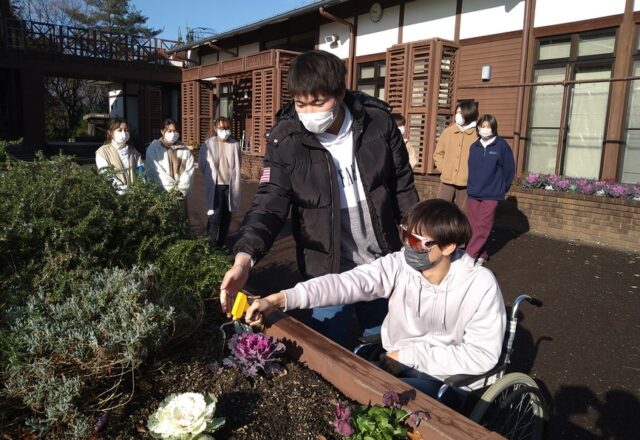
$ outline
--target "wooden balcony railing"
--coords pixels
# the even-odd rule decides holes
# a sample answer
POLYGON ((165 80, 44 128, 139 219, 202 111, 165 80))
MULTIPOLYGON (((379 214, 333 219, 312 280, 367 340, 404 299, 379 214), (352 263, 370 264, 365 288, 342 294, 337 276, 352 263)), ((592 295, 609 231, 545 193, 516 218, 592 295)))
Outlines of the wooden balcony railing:
POLYGON ((131 35, 95 29, 90 29, 45 23, 12 19, 4 17, 0 19, 0 47, 3 52, 26 52, 87 58, 103 60, 129 62, 138 62, 164 65, 170 62, 165 52, 178 43, 174 41, 135 35, 131 35))

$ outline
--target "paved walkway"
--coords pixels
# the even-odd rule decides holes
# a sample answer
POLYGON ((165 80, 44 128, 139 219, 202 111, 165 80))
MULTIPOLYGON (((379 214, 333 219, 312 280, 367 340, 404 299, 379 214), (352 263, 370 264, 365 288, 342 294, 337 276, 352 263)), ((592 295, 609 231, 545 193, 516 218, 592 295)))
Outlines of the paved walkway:
MULTIPOLYGON (((513 370, 527 373, 534 377, 554 402, 549 439, 639 439, 640 433, 640 254, 613 250, 570 241, 559 241, 531 233, 520 235, 507 231, 496 231, 492 240, 493 255, 487 265, 498 277, 506 303, 511 303, 518 294, 524 292, 534 295, 545 303, 540 309, 523 305, 523 319, 516 339, 513 370)), ((248 286, 253 292, 265 294, 288 287, 300 280, 296 270, 294 244, 288 223, 270 253, 253 270, 248 286)), ((202 209, 202 178, 198 176, 191 204, 191 217, 195 227, 204 232, 206 223, 202 209)), ((257 183, 245 182, 243 186, 242 209, 233 218, 228 244, 233 243, 237 229, 257 187, 257 183)))

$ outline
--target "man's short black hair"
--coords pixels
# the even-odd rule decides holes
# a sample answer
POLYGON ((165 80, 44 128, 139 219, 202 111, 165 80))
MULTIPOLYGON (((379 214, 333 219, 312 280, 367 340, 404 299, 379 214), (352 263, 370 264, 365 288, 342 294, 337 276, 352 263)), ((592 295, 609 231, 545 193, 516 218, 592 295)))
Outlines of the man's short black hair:
POLYGON ((478 118, 478 110, 476 102, 472 100, 466 100, 458 103, 457 107, 461 108, 461 113, 465 121, 465 124, 468 124, 477 120, 478 118))
POLYGON ((289 70, 288 83, 289 94, 293 97, 302 96, 317 96, 322 95, 335 98, 341 96, 346 89, 345 80, 346 69, 344 63, 336 56, 328 52, 318 50, 314 50, 302 54, 293 59, 289 70))
POLYGON ((498 133, 498 125, 497 120, 494 115, 490 114, 485 114, 480 117, 477 124, 477 129, 481 128, 483 123, 488 121, 492 130, 492 135, 497 137, 498 133))
POLYGON ((412 207, 410 211, 405 214, 402 223, 409 231, 424 235, 428 235, 440 246, 445 246, 451 244, 455 244, 458 246, 466 245, 469 241, 471 236, 471 226, 465 214, 454 204, 448 201, 440 199, 430 199, 418 203, 412 207))

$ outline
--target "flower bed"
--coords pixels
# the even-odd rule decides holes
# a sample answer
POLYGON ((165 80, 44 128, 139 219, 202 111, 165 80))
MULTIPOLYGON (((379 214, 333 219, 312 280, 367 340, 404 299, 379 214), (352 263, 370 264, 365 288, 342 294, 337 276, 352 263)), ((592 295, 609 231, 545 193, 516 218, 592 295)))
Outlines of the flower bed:
POLYGON ((531 173, 525 176, 519 177, 515 180, 514 185, 525 188, 540 189, 562 192, 569 192, 584 195, 592 195, 624 199, 640 200, 640 182, 635 184, 636 185, 619 183, 611 180, 603 180, 599 181, 591 179, 579 178, 572 178, 554 175, 537 173, 531 173))

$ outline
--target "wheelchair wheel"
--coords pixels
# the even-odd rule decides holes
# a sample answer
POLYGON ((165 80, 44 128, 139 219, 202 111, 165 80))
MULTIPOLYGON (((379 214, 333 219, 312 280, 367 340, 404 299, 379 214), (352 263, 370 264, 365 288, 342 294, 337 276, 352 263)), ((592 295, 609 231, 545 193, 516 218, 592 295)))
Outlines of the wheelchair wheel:
POLYGON ((525 374, 519 373, 510 373, 503 377, 485 391, 471 413, 470 419, 492 431, 494 431, 511 440, 522 439, 542 439, 548 414, 544 399, 535 381, 525 374))

